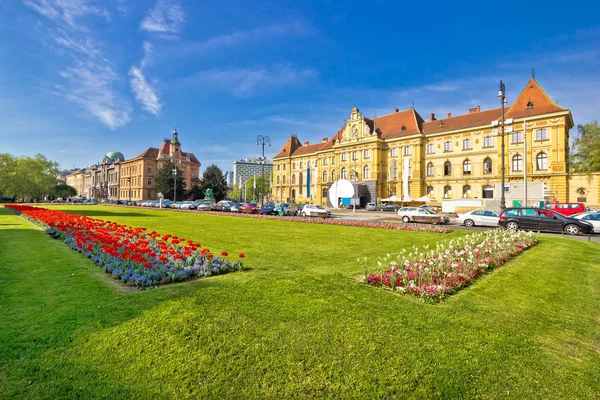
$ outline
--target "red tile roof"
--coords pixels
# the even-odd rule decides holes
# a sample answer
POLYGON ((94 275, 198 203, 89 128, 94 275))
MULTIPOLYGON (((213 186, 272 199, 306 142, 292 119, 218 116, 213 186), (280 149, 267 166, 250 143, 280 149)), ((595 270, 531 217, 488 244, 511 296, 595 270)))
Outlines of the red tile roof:
POLYGON ((383 139, 389 139, 413 135, 421 133, 422 129, 423 120, 417 112, 413 109, 396 112, 385 116, 378 117, 373 119, 376 128, 380 133, 380 137, 383 139))
POLYGON ((302 145, 296 136, 291 136, 280 151, 274 158, 287 157, 293 154, 294 152, 297 148, 302 146, 302 145))
MULTIPOLYGON (((477 112, 475 112, 463 115, 453 117, 445 118, 423 123, 423 133, 427 135, 432 134, 462 129, 484 125, 489 125, 493 120, 497 120, 501 118, 501 108, 477 112)), ((510 108, 505 108, 505 112, 510 108)))
POLYGON ((547 95, 543 89, 534 78, 531 78, 525 87, 521 92, 510 109, 510 111, 505 114, 505 118, 521 118, 529 116, 537 115, 556 112, 565 111, 566 109, 558 105, 547 95), (532 102, 532 108, 528 109, 528 103, 532 102))

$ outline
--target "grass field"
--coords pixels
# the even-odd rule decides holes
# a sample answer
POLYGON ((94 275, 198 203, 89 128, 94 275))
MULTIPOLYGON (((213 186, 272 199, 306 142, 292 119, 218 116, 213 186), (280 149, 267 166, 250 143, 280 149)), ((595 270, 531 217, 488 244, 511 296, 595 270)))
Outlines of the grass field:
POLYGON ((447 234, 406 232, 352 227, 328 226, 264 220, 95 206, 64 207, 60 209, 195 239, 212 250, 246 254, 247 271, 141 291, 126 291, 95 265, 13 213, 0 208, 0 398, 288 398, 598 398, 600 394, 600 248, 597 244, 543 236, 538 245, 439 305, 429 305, 357 282, 364 271, 355 258, 366 256, 371 259, 409 247, 446 240, 466 232, 447 234))

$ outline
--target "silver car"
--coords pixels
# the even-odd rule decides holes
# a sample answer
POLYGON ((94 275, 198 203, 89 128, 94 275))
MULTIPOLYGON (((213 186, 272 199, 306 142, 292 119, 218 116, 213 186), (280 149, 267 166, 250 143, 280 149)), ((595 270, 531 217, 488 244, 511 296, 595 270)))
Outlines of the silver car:
POLYGON ((456 223, 469 227, 476 226, 488 226, 497 227, 499 219, 499 214, 494 211, 486 210, 475 210, 462 214, 457 214, 455 219, 456 223))

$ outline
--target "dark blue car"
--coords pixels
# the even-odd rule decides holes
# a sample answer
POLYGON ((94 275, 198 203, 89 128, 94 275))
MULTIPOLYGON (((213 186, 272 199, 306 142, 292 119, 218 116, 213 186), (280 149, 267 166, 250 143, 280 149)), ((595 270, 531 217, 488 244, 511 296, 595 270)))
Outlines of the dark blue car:
POLYGON ((274 204, 270 203, 267 203, 260 208, 260 214, 273 215, 275 214, 275 208, 274 204))

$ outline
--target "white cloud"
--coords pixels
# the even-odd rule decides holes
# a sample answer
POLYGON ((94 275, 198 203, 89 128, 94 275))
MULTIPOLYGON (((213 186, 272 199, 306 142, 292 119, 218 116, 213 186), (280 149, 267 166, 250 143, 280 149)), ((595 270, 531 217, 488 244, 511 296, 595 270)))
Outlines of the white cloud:
POLYGON ((152 86, 147 81, 143 73, 142 69, 132 66, 129 72, 130 82, 131 88, 134 93, 136 99, 141 103, 143 108, 148 112, 155 115, 158 115, 161 109, 161 105, 159 99, 152 86))
POLYGON ((141 29, 151 32, 167 34, 174 34, 178 32, 181 24, 185 21, 185 14, 182 7, 177 2, 170 0, 159 0, 154 7, 150 11, 146 17, 141 21, 141 29))
POLYGON ((311 69, 298 69, 288 64, 282 64, 269 67, 261 66, 252 68, 214 69, 201 71, 186 79, 187 83, 199 83, 209 85, 214 85, 233 94, 238 97, 249 97, 262 88, 269 87, 277 87, 293 85, 314 77, 318 76, 318 71, 311 69))
POLYGON ((73 28, 80 29, 84 27, 76 22, 78 18, 90 15, 103 17, 107 20, 110 20, 110 13, 105 9, 94 5, 95 1, 79 0, 24 0, 24 4, 36 11, 47 18, 56 22, 65 22, 73 28))

